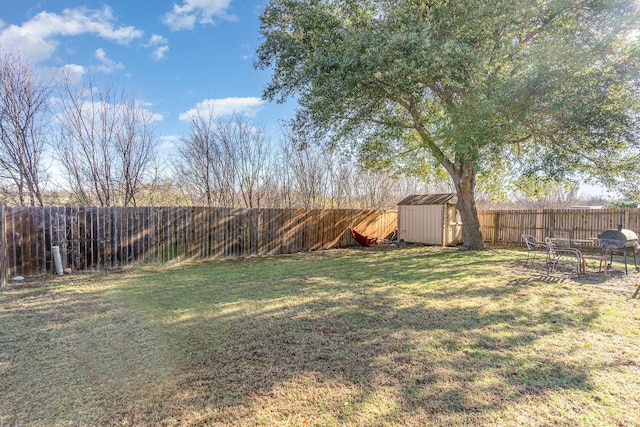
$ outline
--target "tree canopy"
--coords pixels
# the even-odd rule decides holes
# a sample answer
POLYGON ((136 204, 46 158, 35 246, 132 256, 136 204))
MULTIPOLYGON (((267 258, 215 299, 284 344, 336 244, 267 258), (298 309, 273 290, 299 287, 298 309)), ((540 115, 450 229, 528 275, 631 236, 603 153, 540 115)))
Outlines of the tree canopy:
POLYGON ((458 194, 458 205, 464 224, 464 246, 475 250, 484 248, 473 195, 479 179, 504 184, 506 176, 563 180, 581 174, 611 185, 622 172, 637 166, 639 158, 638 141, 639 44, 638 7, 636 1, 530 0, 453 0, 271 0, 261 18, 264 40, 258 51, 257 67, 272 70, 272 80, 263 93, 267 99, 282 101, 294 96, 300 104, 293 125, 296 132, 328 144, 347 144, 357 148, 362 161, 375 168, 394 168, 424 174, 443 168, 450 176, 458 194))

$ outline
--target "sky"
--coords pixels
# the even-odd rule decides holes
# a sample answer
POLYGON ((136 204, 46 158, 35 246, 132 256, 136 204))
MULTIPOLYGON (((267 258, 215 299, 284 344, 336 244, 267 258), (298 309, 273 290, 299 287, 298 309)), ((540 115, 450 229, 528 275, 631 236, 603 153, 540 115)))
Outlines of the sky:
POLYGON ((281 121, 293 116, 294 102, 282 105, 262 100, 262 92, 270 78, 270 72, 253 68, 255 53, 260 44, 259 17, 268 0, 61 0, 3 0, 0 9, 0 48, 19 49, 43 75, 65 72, 78 79, 84 76, 106 77, 125 87, 128 92, 145 103, 156 118, 155 127, 161 147, 170 148, 188 129, 185 115, 195 110, 213 108, 220 116, 234 111, 245 113, 269 132, 275 132, 281 121))
MULTIPOLYGON (((20 50, 44 75, 65 72, 79 80, 84 76, 106 77, 123 85, 137 99, 143 101, 156 120, 155 127, 160 151, 172 151, 178 139, 188 131, 187 115, 191 112, 212 107, 220 115, 236 112, 244 112, 266 130, 268 135, 277 138, 280 123, 294 116, 295 103, 278 104, 262 100, 262 92, 270 78, 270 70, 256 70, 253 65, 260 42, 259 19, 267 0, 11 0, 0 0, 0 49, 7 47, 20 50)), ((605 195, 602 187, 585 185, 582 191, 588 196, 605 195)))

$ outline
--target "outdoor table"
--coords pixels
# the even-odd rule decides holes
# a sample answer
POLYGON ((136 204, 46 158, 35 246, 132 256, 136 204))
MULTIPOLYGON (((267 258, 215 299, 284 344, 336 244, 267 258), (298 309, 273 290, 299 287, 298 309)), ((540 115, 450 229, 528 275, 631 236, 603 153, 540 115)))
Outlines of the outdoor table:
POLYGON ((563 238, 555 237, 548 239, 552 242, 557 246, 559 247, 563 247, 567 248, 571 246, 571 242, 573 242, 568 238, 563 238))
POLYGON ((581 246, 584 245, 594 243, 598 244, 598 238, 580 239, 571 239, 563 237, 556 237, 549 239, 557 245, 563 247, 581 246))
MULTIPOLYGON (((590 260, 599 261, 599 271, 604 271, 604 275, 608 274, 607 273, 608 267, 608 262, 606 257, 600 254, 597 255, 593 254, 584 254, 584 252, 581 256, 581 263, 582 273, 585 273, 586 265, 586 260, 590 260)), ((598 244, 599 240, 596 238, 592 238, 588 239, 576 239, 572 240, 572 244, 576 246, 580 246, 593 243, 598 244)))
POLYGON ((571 239, 563 237, 558 237, 554 238, 550 238, 551 241, 559 247, 581 247, 590 244, 594 244, 594 242, 597 246, 599 242, 597 238, 581 239, 571 239))
POLYGON ((575 239, 571 240, 571 243, 575 245, 581 245, 593 243, 598 243, 598 239, 596 238, 592 238, 588 239, 575 239))

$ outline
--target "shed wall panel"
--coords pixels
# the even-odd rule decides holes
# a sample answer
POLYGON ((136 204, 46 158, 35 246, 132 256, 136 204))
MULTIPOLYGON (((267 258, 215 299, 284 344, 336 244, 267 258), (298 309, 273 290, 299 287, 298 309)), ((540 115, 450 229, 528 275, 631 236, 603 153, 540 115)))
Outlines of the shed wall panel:
POLYGON ((401 205, 398 209, 399 238, 403 239, 408 242, 438 245, 443 245, 443 205, 401 205))

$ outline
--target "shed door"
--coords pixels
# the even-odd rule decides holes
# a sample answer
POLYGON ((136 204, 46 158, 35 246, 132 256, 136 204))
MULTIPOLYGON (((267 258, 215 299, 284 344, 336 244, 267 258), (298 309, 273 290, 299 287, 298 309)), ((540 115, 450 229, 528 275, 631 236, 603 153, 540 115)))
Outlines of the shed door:
POLYGON ((445 219, 444 223, 445 229, 445 238, 444 245, 454 245, 459 244, 463 242, 462 233, 462 223, 460 215, 454 204, 446 204, 445 207, 445 219))

